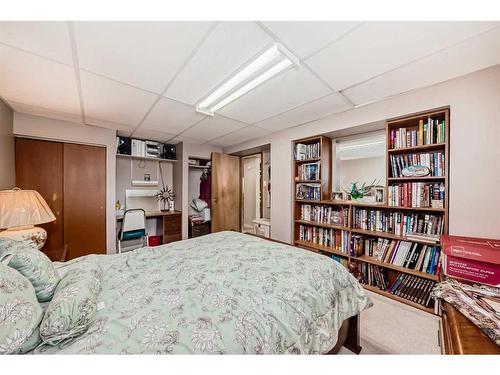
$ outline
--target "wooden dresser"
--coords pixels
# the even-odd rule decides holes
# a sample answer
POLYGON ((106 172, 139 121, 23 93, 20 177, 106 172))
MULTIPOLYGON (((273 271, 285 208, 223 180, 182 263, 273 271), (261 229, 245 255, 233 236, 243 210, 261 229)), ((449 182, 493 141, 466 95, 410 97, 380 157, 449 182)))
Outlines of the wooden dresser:
POLYGON ((164 244, 176 241, 182 240, 182 215, 180 211, 169 212, 164 214, 163 219, 163 242, 164 244))
POLYGON ((500 347, 487 336, 482 331, 455 308, 446 302, 441 303, 442 320, 440 328, 440 337, 442 353, 445 354, 500 354, 500 347))

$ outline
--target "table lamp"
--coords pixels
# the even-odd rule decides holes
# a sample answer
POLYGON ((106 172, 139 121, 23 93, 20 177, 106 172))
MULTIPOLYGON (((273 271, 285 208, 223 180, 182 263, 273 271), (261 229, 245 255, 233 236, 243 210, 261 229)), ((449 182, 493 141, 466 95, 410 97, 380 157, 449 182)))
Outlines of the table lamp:
POLYGON ((40 250, 43 246, 47 237, 47 232, 42 228, 34 226, 36 225, 51 222, 56 220, 56 218, 46 202, 38 192, 34 190, 22 190, 18 188, 9 190, 0 191, 0 228, 7 228, 0 232, 0 237, 6 237, 18 241, 26 241, 31 243, 40 250))

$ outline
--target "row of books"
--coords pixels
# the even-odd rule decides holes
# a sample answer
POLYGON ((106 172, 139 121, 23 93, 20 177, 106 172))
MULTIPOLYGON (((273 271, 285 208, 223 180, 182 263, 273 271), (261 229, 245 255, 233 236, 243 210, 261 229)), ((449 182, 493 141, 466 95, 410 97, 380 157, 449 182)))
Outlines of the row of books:
POLYGON ((389 288, 389 292, 395 295, 427 307, 432 306, 433 301, 431 296, 431 292, 434 287, 435 283, 434 281, 425 279, 415 276, 401 273, 389 288))
POLYGON ((428 208, 444 208, 445 192, 445 183, 414 182, 416 183, 405 183, 389 185, 387 189, 387 205, 394 207, 428 208))
POLYGON ((422 175, 441 176, 445 176, 445 154, 441 151, 436 152, 415 154, 390 155, 390 165, 391 177, 414 177, 408 173, 408 167, 420 167, 422 166, 428 168, 428 173, 422 173, 422 175))
POLYGON ((315 180, 319 180, 320 178, 320 162, 315 162, 317 163, 308 163, 300 165, 296 168, 298 169, 297 174, 297 178, 300 180, 309 180, 307 181, 315 180))
POLYGON ((312 221, 320 223, 327 224, 342 226, 348 226, 349 208, 336 209, 332 206, 316 205, 302 204, 300 210, 300 219, 306 221, 312 221))
POLYGON ((316 143, 307 144, 297 143, 295 146, 295 160, 305 160, 315 158, 319 158, 320 156, 320 143, 318 142, 316 143))
POLYGON ((321 198, 321 186, 318 182, 318 184, 309 183, 311 184, 305 183, 300 183, 296 185, 296 199, 311 200, 320 200, 321 198))
POLYGON ((299 238, 301 241, 310 242, 310 243, 323 246, 348 254, 349 248, 349 235, 348 231, 317 227, 304 225, 299 225, 299 238))
POLYGON ((420 119, 417 127, 404 127, 392 130, 391 129, 389 140, 391 149, 405 148, 425 145, 445 143, 445 120, 443 120, 428 118, 426 122, 420 119))
POLYGON ((363 284, 377 287, 382 290, 386 292, 388 285, 386 270, 380 267, 368 263, 358 262, 358 281, 363 284))
POLYGON ((440 258, 441 252, 439 246, 426 245, 404 241, 379 238, 365 237, 356 235, 351 237, 351 255, 357 256, 362 255, 368 256, 380 261, 391 264, 434 275, 438 273, 440 268, 440 258))
POLYGON ((444 225, 443 215, 415 213, 409 214, 405 213, 385 211, 370 209, 363 209, 357 208, 354 210, 353 227, 356 229, 375 231, 393 234, 399 236, 407 236, 411 234, 439 235, 443 233, 444 225))

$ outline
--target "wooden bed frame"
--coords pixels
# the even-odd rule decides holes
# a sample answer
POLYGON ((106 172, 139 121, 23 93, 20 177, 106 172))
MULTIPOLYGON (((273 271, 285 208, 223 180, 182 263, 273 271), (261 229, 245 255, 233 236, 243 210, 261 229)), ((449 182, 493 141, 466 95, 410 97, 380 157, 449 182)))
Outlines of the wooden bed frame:
MULTIPOLYGON (((360 345, 360 318, 359 314, 344 321, 341 326, 338 333, 338 337, 336 345, 326 354, 335 354, 344 346, 356 354, 360 353, 362 349, 360 345)), ((251 233, 243 233, 249 235, 273 242, 283 244, 289 246, 293 246, 288 243, 281 241, 273 239, 261 237, 251 233)), ((308 251, 308 250, 300 248, 301 250, 308 251)))

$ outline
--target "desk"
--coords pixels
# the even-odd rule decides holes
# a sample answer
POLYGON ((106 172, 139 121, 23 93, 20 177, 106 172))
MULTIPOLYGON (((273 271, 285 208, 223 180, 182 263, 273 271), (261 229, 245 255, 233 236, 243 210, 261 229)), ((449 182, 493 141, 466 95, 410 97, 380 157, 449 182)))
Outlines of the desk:
MULTIPOLYGON (((182 211, 146 211, 146 218, 161 218, 163 223, 162 222, 163 234, 163 244, 181 240, 182 238, 182 211)), ((122 221, 123 219, 123 215, 117 215, 116 218, 117 222, 122 221)))
POLYGON ((475 325, 470 321, 454 307, 446 302, 440 300, 442 316, 442 323, 440 328, 441 334, 441 342, 443 354, 500 354, 500 347, 498 346, 475 325))

